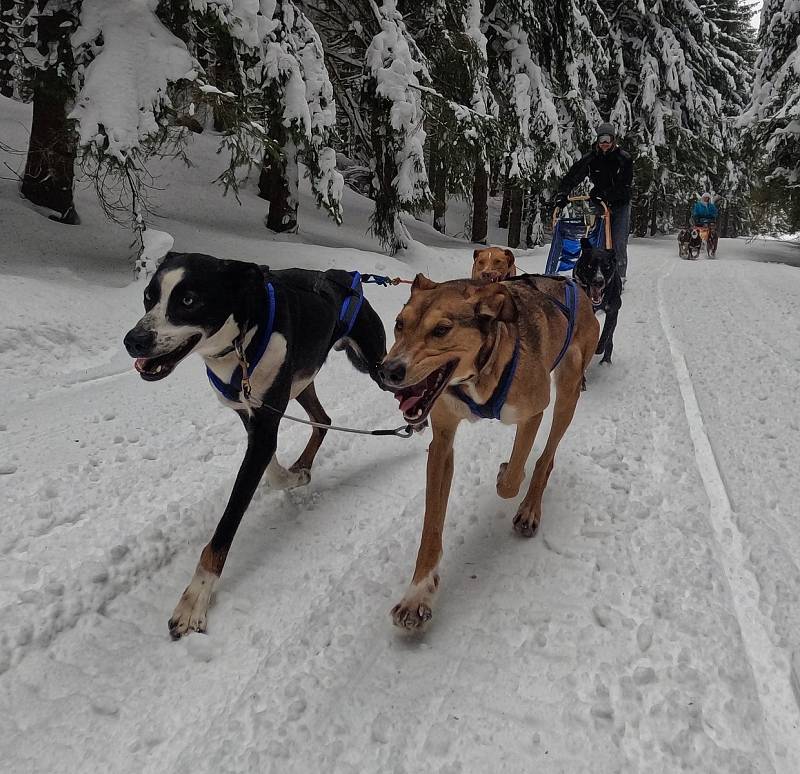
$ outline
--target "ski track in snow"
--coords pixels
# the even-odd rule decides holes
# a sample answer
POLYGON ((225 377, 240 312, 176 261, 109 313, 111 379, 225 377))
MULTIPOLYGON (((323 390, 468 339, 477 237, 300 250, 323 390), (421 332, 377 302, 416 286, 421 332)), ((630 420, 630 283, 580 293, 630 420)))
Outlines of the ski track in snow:
POLYGON ((661 325, 668 343, 680 388, 698 467, 709 501, 708 517, 714 531, 718 558, 723 565, 732 596, 765 719, 770 755, 776 771, 790 773, 800 771, 800 714, 797 695, 792 686, 792 665, 778 648, 774 647, 769 632, 771 628, 758 608, 759 592, 757 580, 748 568, 748 556, 743 546, 745 539, 732 516, 729 496, 712 446, 709 440, 690 374, 680 345, 672 330, 669 314, 665 306, 661 285, 674 267, 658 280, 658 306, 661 325))

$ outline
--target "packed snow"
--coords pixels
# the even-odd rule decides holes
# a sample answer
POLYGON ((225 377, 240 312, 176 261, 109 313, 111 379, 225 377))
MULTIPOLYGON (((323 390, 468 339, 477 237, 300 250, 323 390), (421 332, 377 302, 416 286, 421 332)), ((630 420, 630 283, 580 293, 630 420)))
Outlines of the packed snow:
MULTIPOLYGON (((631 239, 628 279, 611 368, 592 364, 574 421, 559 449, 538 535, 526 541, 511 530, 516 503, 497 499, 494 476, 510 450, 514 429, 487 420, 459 430, 435 619, 424 633, 409 637, 391 626, 389 612, 410 579, 421 528, 428 432, 407 440, 328 433, 307 487, 289 492, 258 491, 237 535, 210 611, 208 632, 171 642, 166 622, 222 512, 245 446, 241 424, 212 394, 199 358, 190 358, 162 383, 143 383, 122 346, 122 336, 140 318, 143 284, 134 281, 130 234, 107 223, 85 188, 76 196, 82 226, 52 223, 18 197, 12 179, 0 181, 0 390, 0 757, 3 772, 416 772, 780 772, 800 772, 800 533, 797 528, 800 444, 800 320, 793 300, 800 294, 800 248, 788 243, 722 239, 717 260, 680 261, 674 238, 631 239)), ((466 275, 474 246, 408 219, 412 246, 389 259, 366 233, 371 202, 345 190, 345 225, 336 229, 302 187, 299 235, 274 237, 262 227, 264 203, 246 186, 241 206, 207 183, 217 175, 216 137, 202 135, 189 150, 195 166, 164 165, 151 243, 285 267, 344 268, 410 278, 419 270, 438 280, 466 275)), ((335 424, 369 428, 403 425, 396 402, 335 352, 317 379, 319 397, 335 424)), ((0 133, 13 147, 24 148, 30 108, 1 100, 0 133)), ((407 286, 366 289, 388 330, 408 295, 407 286)), ((307 428, 285 421, 278 457, 292 460, 306 442, 307 428)), ((547 249, 518 252, 521 269, 542 271, 547 249)), ((4 153, 1 160, 18 170, 25 157, 4 153)))

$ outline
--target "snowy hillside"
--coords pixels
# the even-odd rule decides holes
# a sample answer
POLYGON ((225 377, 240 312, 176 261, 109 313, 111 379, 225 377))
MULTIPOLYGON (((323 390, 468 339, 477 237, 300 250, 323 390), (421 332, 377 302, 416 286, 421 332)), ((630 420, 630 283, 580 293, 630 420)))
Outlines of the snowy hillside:
MULTIPOLYGON (((421 527, 428 433, 408 440, 328 434, 308 487, 288 493, 259 490, 236 537, 210 612, 208 633, 170 642, 166 623, 224 506, 245 446, 240 422, 213 397, 198 358, 190 358, 162 383, 143 383, 122 347, 122 336, 140 317, 142 286, 131 281, 129 235, 105 223, 88 191, 78 190, 79 228, 49 222, 17 197, 14 182, 0 179, 0 390, 0 766, 3 772, 311 772, 483 774, 487 772, 800 772, 800 533, 797 529, 800 443, 799 271, 770 261, 798 262, 798 250, 787 244, 722 240, 717 261, 679 262, 674 239, 633 239, 612 368, 592 364, 574 422, 564 438, 545 497, 542 526, 532 541, 517 537, 510 525, 517 504, 496 498, 494 476, 511 448, 513 430, 490 421, 462 428, 456 442, 456 469, 445 534, 441 589, 433 622, 423 635, 407 637, 391 626, 389 612, 410 578, 421 527)), ((414 222, 412 248, 389 259, 366 234, 368 202, 347 191, 344 226, 337 229, 302 195, 299 236, 270 238, 260 222, 264 203, 246 189, 241 207, 206 184, 216 174, 213 138, 200 137, 193 151, 194 167, 162 170, 158 228, 174 235, 176 248, 285 266, 337 267, 409 277, 422 270, 438 280, 465 275, 473 247, 414 222)), ((321 401, 336 424, 373 428, 402 425, 395 401, 334 353, 317 381, 321 401)), ((371 287, 366 291, 388 329, 409 291, 371 287)), ((15 104, 0 118, 0 134, 24 146, 27 110, 15 104)), ((284 421, 278 455, 285 461, 302 449, 308 430, 284 421)), ((541 272, 547 249, 518 253, 519 266, 541 272)), ((2 155, 16 169, 25 158, 2 155)))

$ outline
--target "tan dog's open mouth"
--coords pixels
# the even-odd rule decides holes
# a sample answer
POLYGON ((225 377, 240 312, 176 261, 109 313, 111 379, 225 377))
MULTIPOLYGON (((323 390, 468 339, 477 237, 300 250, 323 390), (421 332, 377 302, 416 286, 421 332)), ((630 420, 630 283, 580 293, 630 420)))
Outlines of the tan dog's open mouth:
POLYGON ((458 361, 454 360, 433 371, 421 381, 413 385, 397 390, 394 395, 398 400, 405 420, 411 424, 418 424, 426 419, 435 401, 447 386, 450 378, 456 368, 458 361))

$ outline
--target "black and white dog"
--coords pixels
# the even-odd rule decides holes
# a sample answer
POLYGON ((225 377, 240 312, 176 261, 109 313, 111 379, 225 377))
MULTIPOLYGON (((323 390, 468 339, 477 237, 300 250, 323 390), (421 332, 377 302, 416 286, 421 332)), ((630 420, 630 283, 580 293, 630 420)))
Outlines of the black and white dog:
POLYGON ((270 485, 277 488, 291 488, 309 483, 312 463, 327 430, 316 428, 298 460, 287 471, 275 459, 278 425, 290 399, 296 398, 312 421, 331 424, 316 395, 313 380, 332 349, 344 349, 354 366, 378 382, 377 369, 386 352, 383 322, 361 294, 358 276, 337 269, 322 272, 299 269, 274 270, 251 263, 217 259, 208 255, 168 253, 144 291, 145 314, 123 340, 128 353, 136 358, 135 367, 145 381, 164 379, 190 352, 200 353, 206 364, 209 378, 223 404, 235 410, 246 428, 248 445, 230 497, 213 537, 203 550, 193 578, 182 595, 169 622, 170 633, 175 640, 190 631, 204 631, 212 589, 220 575, 239 524, 265 471, 270 485))
POLYGON ((617 261, 614 251, 595 247, 585 237, 581 241, 581 253, 573 271, 573 277, 588 295, 596 312, 601 311, 605 312, 605 321, 595 354, 603 354, 601 361, 610 364, 613 350, 613 336, 617 324, 619 311, 622 305, 622 280, 617 269, 617 261))
POLYGON ((678 230, 679 258, 695 260, 699 257, 700 250, 702 246, 702 240, 699 230, 695 227, 678 230))

